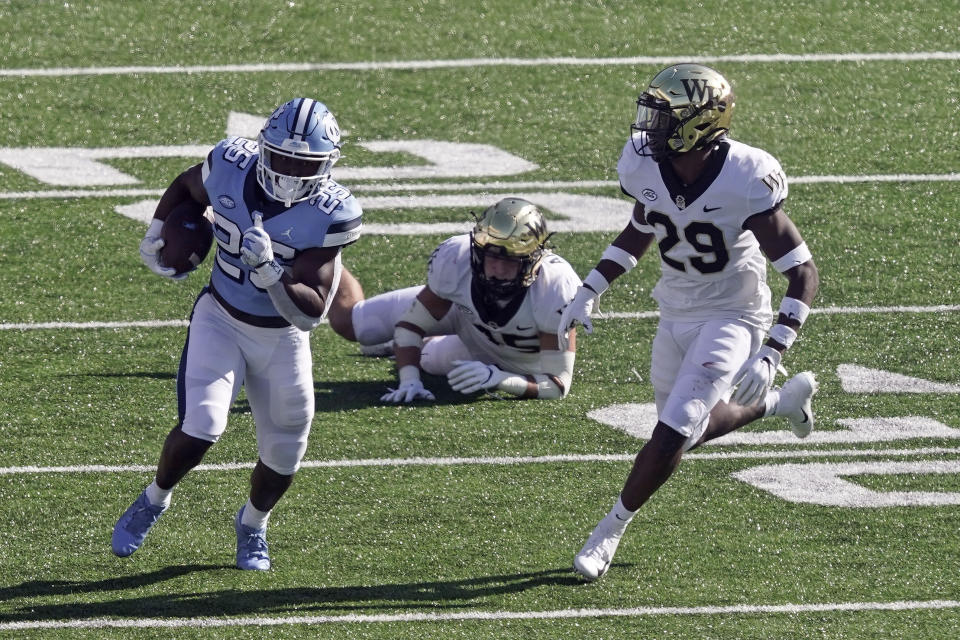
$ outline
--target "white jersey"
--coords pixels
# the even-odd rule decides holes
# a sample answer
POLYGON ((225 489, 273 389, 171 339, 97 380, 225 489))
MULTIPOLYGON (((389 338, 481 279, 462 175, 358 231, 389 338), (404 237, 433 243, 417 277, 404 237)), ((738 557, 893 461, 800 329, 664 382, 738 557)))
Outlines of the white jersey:
POLYGON ((548 252, 544 257, 536 279, 524 296, 498 313, 481 308, 478 295, 475 296, 471 266, 471 243, 469 234, 451 237, 436 248, 429 261, 427 284, 436 295, 454 303, 445 319, 452 317, 456 333, 476 359, 498 366, 507 371, 524 374, 544 373, 540 361, 540 332, 554 334, 563 308, 572 300, 581 282, 570 264, 558 255, 548 252))
POLYGON ((664 318, 676 320, 741 319, 755 326, 766 327, 772 320, 769 289, 766 282, 766 260, 755 237, 742 226, 753 215, 773 211, 788 195, 788 185, 779 162, 768 152, 725 138, 699 180, 692 185, 681 185, 668 162, 659 164, 634 152, 634 140, 626 142, 617 165, 622 190, 644 206, 644 223, 634 219, 633 224, 639 231, 655 234, 661 257, 661 277, 652 294, 664 318))

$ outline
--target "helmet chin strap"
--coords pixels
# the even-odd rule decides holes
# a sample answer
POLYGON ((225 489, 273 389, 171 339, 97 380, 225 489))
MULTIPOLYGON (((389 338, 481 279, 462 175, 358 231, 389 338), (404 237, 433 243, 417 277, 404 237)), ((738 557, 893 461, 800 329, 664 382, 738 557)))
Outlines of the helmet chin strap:
POLYGON ((517 295, 525 288, 519 283, 519 277, 514 280, 502 280, 483 276, 479 278, 479 283, 483 292, 484 302, 489 305, 494 305, 500 308, 504 307, 517 295), (503 286, 497 287, 501 282, 503 286))
POLYGON ((304 200, 301 196, 310 189, 310 185, 305 185, 300 178, 293 176, 288 176, 281 174, 274 174, 272 185, 272 199, 282 202, 288 207, 295 203, 304 200))
POLYGON ((285 206, 290 207, 295 196, 299 195, 299 191, 300 181, 296 178, 283 175, 278 175, 274 185, 275 191, 278 191, 278 196, 280 196, 280 200, 284 202, 285 206))

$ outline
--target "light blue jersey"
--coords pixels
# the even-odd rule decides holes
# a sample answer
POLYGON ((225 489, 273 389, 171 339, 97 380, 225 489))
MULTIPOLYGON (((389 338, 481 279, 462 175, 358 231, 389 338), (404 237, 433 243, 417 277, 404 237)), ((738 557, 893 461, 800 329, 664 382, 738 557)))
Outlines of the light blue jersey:
POLYGON ((264 228, 270 236, 276 261, 288 269, 298 255, 308 248, 343 246, 357 240, 362 230, 362 211, 358 202, 348 189, 332 180, 313 198, 294 204, 289 208, 267 197, 258 184, 256 174, 258 147, 256 141, 240 137, 232 137, 219 142, 208 155, 202 167, 203 182, 215 216, 214 231, 218 247, 211 277, 211 288, 215 296, 235 317, 258 326, 285 326, 289 324, 276 310, 266 290, 256 285, 256 273, 241 261, 240 247, 242 235, 253 223, 253 213, 261 213, 264 228))

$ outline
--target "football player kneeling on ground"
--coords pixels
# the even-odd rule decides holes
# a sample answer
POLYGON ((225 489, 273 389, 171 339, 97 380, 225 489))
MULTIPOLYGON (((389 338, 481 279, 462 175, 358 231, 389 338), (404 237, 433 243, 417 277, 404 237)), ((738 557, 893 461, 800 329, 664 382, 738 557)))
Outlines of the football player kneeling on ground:
POLYGON ((249 499, 233 517, 237 539, 236 564, 240 569, 265 570, 271 567, 265 531, 271 510, 290 485, 304 454, 314 413, 314 393, 309 331, 319 323, 337 289, 341 248, 357 239, 361 229, 361 208, 349 191, 331 179, 330 170, 340 155, 340 135, 335 118, 325 105, 313 99, 297 98, 279 107, 264 124, 257 142, 236 136, 219 142, 202 163, 188 169, 173 181, 161 198, 140 251, 149 269, 164 277, 180 277, 158 260, 163 220, 179 204, 189 200, 212 207, 216 222, 217 254, 210 281, 195 302, 177 376, 179 422, 165 439, 154 480, 116 522, 111 543, 114 554, 127 557, 137 550, 170 501, 173 488, 224 432, 232 403, 243 386, 255 421, 259 458, 252 473, 249 499))
POLYGON ((639 98, 637 119, 617 165, 622 190, 636 200, 631 221, 607 249, 563 314, 558 329, 561 346, 568 330, 580 322, 591 333, 590 315, 595 302, 613 280, 635 267, 638 258, 656 241, 660 254, 661 277, 652 294, 660 309, 659 327, 653 342, 651 376, 659 418, 650 440, 641 448, 615 506, 596 527, 574 560, 575 570, 588 580, 599 578, 608 568, 627 525, 641 505, 672 475, 685 451, 765 416, 784 416, 798 437, 806 437, 814 426, 811 399, 818 386, 810 371, 789 378, 781 389, 770 389, 783 353, 793 344, 818 288, 818 271, 800 233, 782 209, 788 185, 779 163, 769 154, 726 137, 734 107, 734 95, 724 76, 700 64, 678 64, 659 72, 639 98), (766 277, 766 259, 789 281, 774 325, 766 277))
POLYGON ((436 399, 421 381, 421 370, 446 377, 452 389, 468 395, 484 391, 499 391, 523 398, 562 398, 569 392, 575 357, 575 336, 561 350, 557 347, 556 320, 581 283, 568 262, 545 247, 548 236, 545 219, 536 206, 520 198, 506 198, 485 210, 471 233, 451 237, 436 248, 428 262, 427 284, 389 292, 364 300, 360 284, 344 269, 341 287, 330 314, 330 324, 339 335, 386 355, 394 351, 400 383, 381 398, 383 402, 398 403, 436 399))

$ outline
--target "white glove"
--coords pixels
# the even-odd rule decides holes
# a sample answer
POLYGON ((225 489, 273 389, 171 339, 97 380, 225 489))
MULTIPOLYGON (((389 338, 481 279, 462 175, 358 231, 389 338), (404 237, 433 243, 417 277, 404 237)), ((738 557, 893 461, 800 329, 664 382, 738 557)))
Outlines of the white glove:
POLYGON ((738 386, 731 398, 733 402, 745 406, 761 403, 772 384, 781 360, 781 353, 765 344, 744 364, 734 377, 734 384, 738 386))
POLYGON ((447 375, 448 382, 453 390, 466 394, 470 394, 483 389, 491 389, 496 387, 509 375, 494 365, 475 361, 468 361, 456 360, 452 362, 455 366, 447 375))
POLYGON ((569 346, 568 332, 575 327, 577 323, 582 324, 586 334, 592 334, 593 326, 590 317, 596 300, 598 296, 595 292, 584 286, 579 286, 574 298, 563 310, 557 332, 560 352, 565 352, 569 346))
POLYGON ((188 273, 177 274, 175 268, 162 266, 159 261, 159 252, 165 243, 160 234, 163 226, 163 222, 157 219, 153 219, 139 247, 140 256, 145 265, 155 274, 175 280, 182 280, 187 277, 188 273))
POLYGON ((283 269, 274 259, 271 239, 262 226, 262 220, 260 214, 254 214, 254 225, 245 231, 241 240, 241 260, 247 265, 254 269, 260 281, 255 283, 264 288, 268 287, 276 283, 282 275, 283 269))
POLYGON ((420 379, 401 383, 397 389, 388 388, 388 392, 379 398, 383 402, 398 404, 403 403, 410 403, 417 399, 421 399, 431 401, 435 400, 435 395, 424 387, 420 379))

